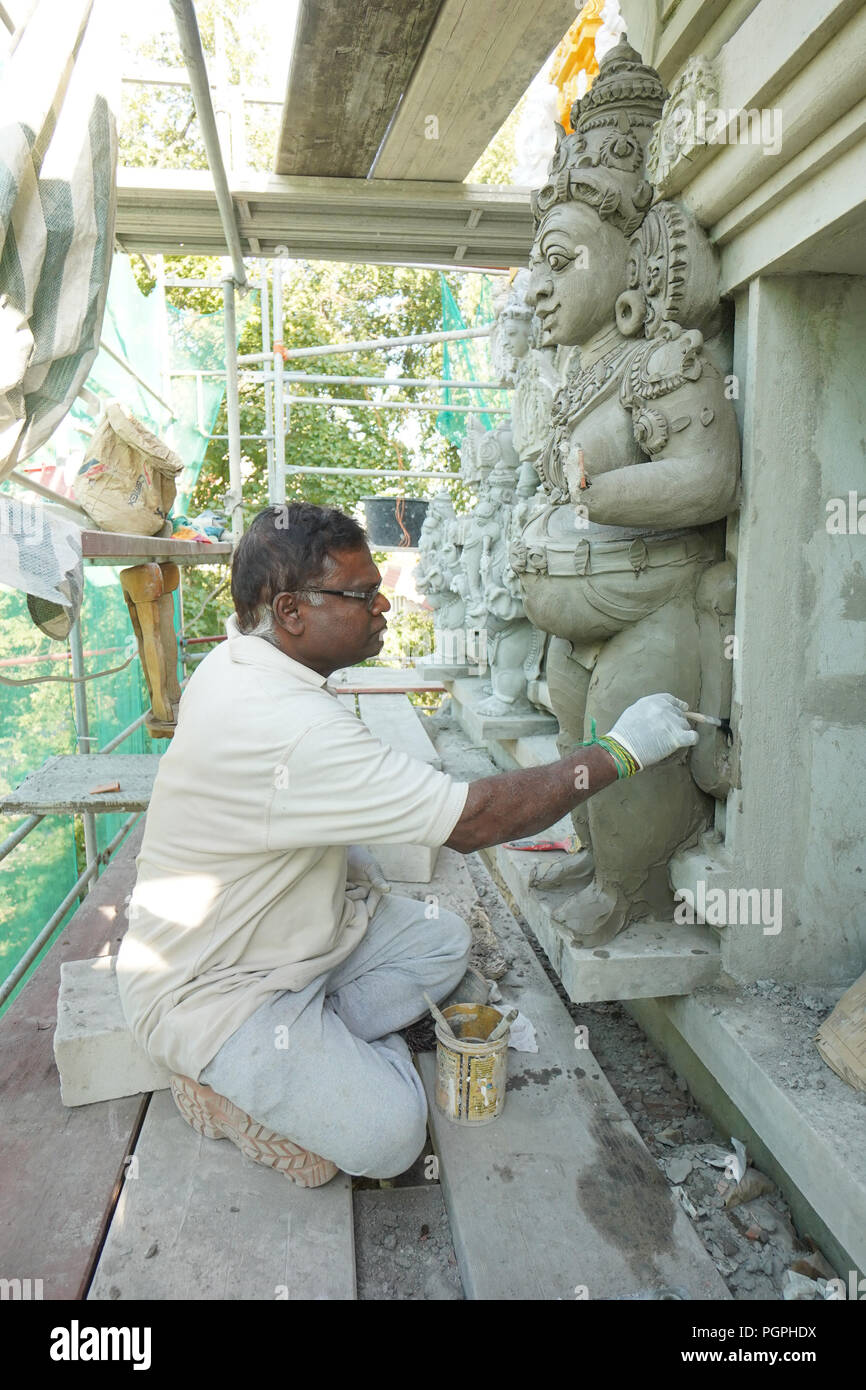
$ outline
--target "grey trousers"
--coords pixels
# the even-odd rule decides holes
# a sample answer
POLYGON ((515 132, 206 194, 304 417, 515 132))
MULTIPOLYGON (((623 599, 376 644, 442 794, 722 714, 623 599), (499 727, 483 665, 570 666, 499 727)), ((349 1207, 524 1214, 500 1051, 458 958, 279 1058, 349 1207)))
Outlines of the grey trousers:
POLYGON ((348 1174, 388 1179, 407 1170, 422 1151, 426 1135, 427 1100, 405 1041, 395 1032, 428 1013, 423 990, 438 1002, 453 990, 466 972, 472 932, 460 917, 441 908, 438 918, 427 919, 424 903, 391 894, 382 899, 362 941, 342 963, 301 990, 282 992, 266 1002, 229 1038, 198 1078, 241 1108, 263 1126, 334 1162, 348 1174))

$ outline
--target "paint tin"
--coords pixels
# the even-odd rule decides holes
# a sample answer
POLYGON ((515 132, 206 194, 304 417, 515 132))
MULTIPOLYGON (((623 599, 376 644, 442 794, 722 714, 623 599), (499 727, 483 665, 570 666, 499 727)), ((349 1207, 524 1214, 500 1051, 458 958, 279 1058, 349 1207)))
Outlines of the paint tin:
POLYGON ((476 1003, 453 1005, 442 1010, 457 1038, 448 1037, 438 1023, 435 1030, 437 1041, 437 1064, 435 1097, 437 1109, 450 1120, 460 1124, 479 1125, 490 1123, 501 1114, 505 1101, 507 1070, 507 1053, 509 1030, 490 1045, 485 1041, 504 1016, 496 1008, 476 1003))

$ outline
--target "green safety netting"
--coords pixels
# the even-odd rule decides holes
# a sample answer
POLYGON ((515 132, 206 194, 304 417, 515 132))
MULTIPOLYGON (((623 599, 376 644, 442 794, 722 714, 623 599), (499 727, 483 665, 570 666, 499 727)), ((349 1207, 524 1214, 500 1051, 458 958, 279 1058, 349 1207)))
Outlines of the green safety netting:
MULTIPOLYGON (((138 288, 126 257, 115 255, 102 339, 161 395, 161 332, 172 370, 204 371, 224 368, 223 312, 200 314, 168 307, 166 331, 156 294, 145 297, 138 288)), ((71 888, 84 865, 76 850, 72 816, 48 816, 0 863, 0 981, 8 975, 71 888)), ((87 386, 102 398, 118 398, 185 460, 173 514, 181 514, 189 503, 225 389, 220 378, 172 378, 171 399, 177 419, 169 426, 169 412, 105 352, 100 352, 87 386)), ((76 752, 73 685, 46 682, 19 686, 0 684, 0 792, 11 790, 51 755, 76 752)), ((135 646, 118 576, 120 566, 85 566, 80 622, 86 673, 122 664, 135 646)), ((0 676, 21 681, 32 675, 70 674, 68 648, 43 636, 31 621, 24 594, 0 586, 0 676)), ((144 713, 150 704, 138 658, 120 672, 86 683, 91 751, 97 750, 144 713)), ((99 412, 78 401, 48 444, 21 467, 29 471, 42 465, 44 481, 68 482, 97 423, 99 412)), ((119 752, 160 755, 167 744, 150 738, 142 726, 120 745, 119 752)), ((124 813, 95 815, 96 848, 102 851, 128 817, 124 813)), ((237 302, 238 333, 258 306, 255 291, 237 302)), ((17 818, 0 816, 0 840, 22 823, 17 818)), ((77 900, 58 927, 52 942, 77 907, 77 900)), ((179 596, 175 593, 175 628, 180 627, 179 596)), ((25 978, 29 978, 51 943, 47 943, 25 978)))
MULTIPOLYGON (((186 513, 224 396, 224 379, 211 376, 175 375, 225 370, 224 312, 199 313, 167 305, 164 319, 157 291, 142 295, 126 256, 115 255, 101 340, 117 355, 124 358, 151 390, 147 390, 104 350, 99 353, 86 386, 102 399, 115 398, 123 402, 149 429, 170 445, 183 461, 184 469, 177 481, 177 499, 172 510, 174 516, 186 513), (154 396, 170 402, 175 418, 154 396), (172 373, 170 387, 164 379, 164 371, 172 373)), ((55 456, 75 456, 95 430, 99 412, 76 399, 63 428, 52 443, 55 456)), ((258 312, 259 290, 252 289, 237 298, 236 315, 239 336, 251 316, 258 312)))
MULTIPOLYGON (((489 338, 476 338, 443 344, 443 377, 460 380, 493 381, 489 338)), ((465 388, 447 388, 443 393, 444 411, 436 416, 437 431, 459 448, 465 436, 468 416, 465 412, 447 411, 447 405, 498 407, 508 403, 507 396, 497 390, 482 391, 465 388)), ((443 332, 489 325, 494 319, 490 281, 484 276, 477 305, 469 323, 457 303, 444 275, 440 271, 440 278, 443 332)), ((491 429, 499 417, 483 412, 478 416, 485 429, 491 429)))
MULTIPOLYGON (((72 816, 47 816, 0 864, 0 980, 5 979, 76 881, 83 865, 78 866, 72 816)), ((74 754, 77 748, 72 684, 47 682, 15 686, 0 684, 0 791, 7 792, 54 754, 74 754)), ((85 587, 81 610, 81 627, 86 671, 120 665, 130 653, 130 625, 115 566, 85 568, 85 587)), ((3 637, 0 673, 8 679, 25 680, 31 675, 69 675, 70 663, 64 646, 41 635, 32 623, 23 594, 3 589, 0 593, 0 615, 3 637)), ((142 714, 149 706, 139 660, 135 659, 122 672, 87 683, 90 747, 94 752, 142 714)), ((126 813, 95 815, 96 848, 101 852, 128 817, 126 813)), ((165 745, 152 741, 142 727, 121 744, 122 752, 158 754, 165 745)), ((0 822, 0 837, 4 837, 20 824, 20 819, 4 816, 0 822)), ((76 899, 52 937, 52 942, 79 905, 76 899)), ((52 943, 48 942, 30 968, 27 979, 52 943)))

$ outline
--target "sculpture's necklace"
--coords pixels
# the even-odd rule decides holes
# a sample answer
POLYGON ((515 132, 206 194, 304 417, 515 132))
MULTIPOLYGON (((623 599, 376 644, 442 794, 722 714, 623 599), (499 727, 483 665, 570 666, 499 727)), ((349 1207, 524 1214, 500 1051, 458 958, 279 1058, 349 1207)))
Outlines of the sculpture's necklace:
POLYGON ((575 374, 558 392, 554 401, 552 416, 552 421, 555 425, 561 420, 572 418, 596 395, 609 380, 618 366, 619 361, 632 345, 620 341, 587 369, 579 368, 575 374))
POLYGON ((565 464, 570 452, 573 422, 582 411, 609 382, 627 355, 632 344, 620 341, 587 369, 580 369, 556 394, 551 413, 551 434, 540 471, 547 490, 555 501, 567 500, 568 494, 565 472, 565 464))

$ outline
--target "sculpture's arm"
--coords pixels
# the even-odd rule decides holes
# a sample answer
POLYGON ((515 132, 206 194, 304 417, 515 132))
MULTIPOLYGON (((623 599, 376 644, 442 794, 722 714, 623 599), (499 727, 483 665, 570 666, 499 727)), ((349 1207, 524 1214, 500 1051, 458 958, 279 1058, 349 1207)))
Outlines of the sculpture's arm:
MULTIPOLYGON (((682 373, 671 378, 679 383, 660 394, 643 391, 624 392, 624 401, 632 411, 636 439, 649 456, 648 461, 593 476, 590 458, 584 461, 591 486, 579 490, 576 466, 567 468, 572 499, 586 504, 589 519, 604 524, 665 528, 704 525, 720 519, 736 508, 739 466, 739 440, 732 402, 725 397, 725 381, 700 350, 687 354, 682 340, 659 349, 657 356, 670 357, 670 350, 677 346, 688 370, 701 369, 695 379, 682 379, 682 373)), ((652 354, 647 364, 652 373, 648 384, 655 385, 654 358, 652 354)), ((690 334, 682 338, 701 338, 690 334)))

